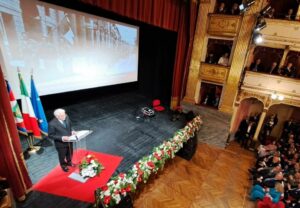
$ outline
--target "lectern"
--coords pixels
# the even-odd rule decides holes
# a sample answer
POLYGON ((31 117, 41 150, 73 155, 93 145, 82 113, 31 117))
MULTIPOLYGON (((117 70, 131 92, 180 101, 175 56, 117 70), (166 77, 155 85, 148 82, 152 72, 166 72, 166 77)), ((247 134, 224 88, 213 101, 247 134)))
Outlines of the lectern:
POLYGON ((82 130, 80 131, 76 131, 76 134, 69 137, 69 142, 73 143, 73 149, 72 162, 77 165, 78 164, 79 164, 81 160, 85 155, 86 151, 86 139, 88 135, 92 133, 92 131, 90 130, 82 130))
MULTIPOLYGON (((81 160, 86 154, 86 139, 88 135, 92 133, 92 131, 90 130, 80 130, 82 131, 77 131, 76 134, 69 137, 69 142, 74 144, 72 159, 72 162, 77 165, 79 165, 81 161, 81 160)), ((72 179, 83 183, 87 181, 87 178, 83 178, 79 173, 78 168, 77 170, 70 174, 68 177, 72 179)))

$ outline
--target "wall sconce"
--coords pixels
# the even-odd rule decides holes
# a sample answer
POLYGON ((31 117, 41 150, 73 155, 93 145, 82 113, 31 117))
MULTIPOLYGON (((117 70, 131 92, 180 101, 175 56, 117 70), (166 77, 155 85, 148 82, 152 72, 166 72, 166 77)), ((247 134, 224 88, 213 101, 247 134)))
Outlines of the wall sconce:
POLYGON ((283 95, 279 95, 275 92, 271 94, 271 99, 276 100, 280 100, 280 101, 284 100, 284 96, 283 95))
POLYGON ((253 40, 255 44, 259 44, 263 42, 263 38, 261 33, 256 33, 256 31, 253 35, 253 40))

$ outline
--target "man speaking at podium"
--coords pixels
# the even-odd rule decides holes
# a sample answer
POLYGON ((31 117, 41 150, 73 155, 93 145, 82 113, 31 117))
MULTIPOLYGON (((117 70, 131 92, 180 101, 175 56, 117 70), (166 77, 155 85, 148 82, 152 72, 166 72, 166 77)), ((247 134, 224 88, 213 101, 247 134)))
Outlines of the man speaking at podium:
POLYGON ((64 109, 56 109, 54 112, 55 119, 54 117, 49 123, 48 126, 48 134, 49 138, 54 140, 55 146, 58 153, 59 161, 61 167, 63 171, 68 172, 69 170, 67 166, 75 166, 72 162, 73 146, 71 142, 69 142, 69 137, 72 135, 76 134, 76 132, 72 130, 72 126, 71 122, 69 118, 66 114, 64 109))

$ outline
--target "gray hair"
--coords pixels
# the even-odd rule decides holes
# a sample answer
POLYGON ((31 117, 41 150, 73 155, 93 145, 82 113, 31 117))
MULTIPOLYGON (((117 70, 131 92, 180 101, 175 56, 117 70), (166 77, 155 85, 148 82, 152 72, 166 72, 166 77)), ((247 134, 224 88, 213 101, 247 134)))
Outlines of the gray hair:
POLYGON ((55 110, 54 111, 54 116, 57 117, 61 114, 64 114, 65 112, 65 110, 60 108, 55 110))

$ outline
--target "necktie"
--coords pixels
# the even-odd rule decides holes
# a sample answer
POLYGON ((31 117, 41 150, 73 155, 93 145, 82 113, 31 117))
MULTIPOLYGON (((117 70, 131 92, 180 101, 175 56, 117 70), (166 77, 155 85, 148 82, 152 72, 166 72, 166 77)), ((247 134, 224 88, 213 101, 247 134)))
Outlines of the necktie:
POLYGON ((66 129, 67 126, 65 119, 64 121, 63 119, 63 124, 66 129))

